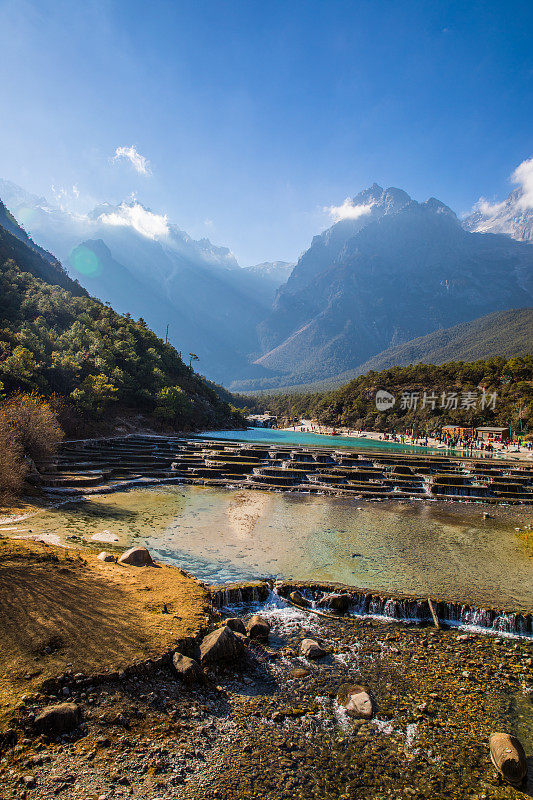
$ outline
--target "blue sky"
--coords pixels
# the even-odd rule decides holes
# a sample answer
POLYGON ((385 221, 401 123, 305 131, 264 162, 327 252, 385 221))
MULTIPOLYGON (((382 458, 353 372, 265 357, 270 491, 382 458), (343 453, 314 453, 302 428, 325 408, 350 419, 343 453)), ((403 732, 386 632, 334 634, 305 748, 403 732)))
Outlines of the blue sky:
POLYGON ((68 191, 61 201, 81 210, 103 200, 119 202, 131 194, 196 237, 204 236, 231 247, 242 265, 264 260, 295 259, 314 235, 332 222, 323 208, 338 204, 373 182, 401 187, 420 200, 434 195, 462 214, 481 196, 502 199, 510 190, 509 176, 519 163, 533 154, 533 4, 529 2, 399 2, 231 0, 181 2, 0 0, 0 110, 0 175, 53 200, 53 192, 68 191), (148 161, 134 164, 126 157, 111 160, 118 149, 132 147, 148 161))

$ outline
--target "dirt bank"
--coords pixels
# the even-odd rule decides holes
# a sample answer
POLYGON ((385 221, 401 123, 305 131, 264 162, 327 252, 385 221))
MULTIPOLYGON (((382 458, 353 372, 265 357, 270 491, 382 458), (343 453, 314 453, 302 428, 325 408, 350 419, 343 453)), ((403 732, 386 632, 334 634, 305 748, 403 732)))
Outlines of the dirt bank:
POLYGON ((97 552, 79 552, 32 541, 0 539, 0 685, 1 723, 5 725, 19 704, 22 696, 38 689, 47 679, 56 677, 68 669, 88 675, 121 669, 139 660, 159 657, 170 650, 182 638, 196 635, 205 624, 209 609, 209 597, 204 587, 174 567, 162 566, 137 568, 101 562, 96 559, 97 552), (168 613, 162 613, 165 604, 168 613))

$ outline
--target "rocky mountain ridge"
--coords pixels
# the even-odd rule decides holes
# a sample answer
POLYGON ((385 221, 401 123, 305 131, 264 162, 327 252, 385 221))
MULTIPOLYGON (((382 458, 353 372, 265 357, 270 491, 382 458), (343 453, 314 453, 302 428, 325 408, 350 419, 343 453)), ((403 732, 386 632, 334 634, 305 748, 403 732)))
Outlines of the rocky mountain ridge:
POLYGON ((301 381, 327 377, 357 366, 381 351, 431 332, 511 307, 530 306, 533 301, 533 250, 528 243, 514 241, 507 236, 472 233, 464 229, 452 210, 433 197, 420 204, 400 190, 374 185, 353 199, 353 209, 364 208, 363 212, 352 219, 342 220, 314 239, 295 267, 287 284, 279 289, 271 315, 259 326, 260 344, 265 353, 255 362, 276 374, 283 373, 300 376, 301 381))
POLYGON ((294 266, 285 262, 268 262, 241 269, 231 251, 205 239, 195 240, 167 219, 133 200, 116 205, 102 204, 86 215, 72 214, 5 181, 0 181, 15 218, 22 220, 36 241, 64 258, 70 272, 92 294, 137 318, 142 316, 159 335, 176 342, 183 352, 199 354, 201 371, 220 383, 254 389, 320 380, 353 370, 384 351, 423 336, 499 311, 533 305, 533 250, 528 240, 528 220, 532 211, 523 208, 511 227, 510 218, 524 202, 519 189, 498 207, 501 233, 486 232, 496 225, 494 207, 486 205, 461 223, 451 209, 434 197, 419 203, 401 189, 374 184, 335 210, 341 218, 315 238, 294 266))
POLYGON ((523 187, 513 190, 503 202, 492 204, 482 201, 478 205, 477 209, 463 220, 463 225, 465 229, 472 232, 505 234, 518 241, 524 241, 533 243, 533 208, 525 200, 523 187))

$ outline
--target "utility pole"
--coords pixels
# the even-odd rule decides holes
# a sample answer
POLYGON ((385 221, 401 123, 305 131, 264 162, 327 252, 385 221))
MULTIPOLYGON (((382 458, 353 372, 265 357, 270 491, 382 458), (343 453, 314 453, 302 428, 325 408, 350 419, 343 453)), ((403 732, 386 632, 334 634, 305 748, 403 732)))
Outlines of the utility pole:
POLYGON ((166 330, 165 343, 168 343, 168 337, 169 325, 167 322, 166 330))

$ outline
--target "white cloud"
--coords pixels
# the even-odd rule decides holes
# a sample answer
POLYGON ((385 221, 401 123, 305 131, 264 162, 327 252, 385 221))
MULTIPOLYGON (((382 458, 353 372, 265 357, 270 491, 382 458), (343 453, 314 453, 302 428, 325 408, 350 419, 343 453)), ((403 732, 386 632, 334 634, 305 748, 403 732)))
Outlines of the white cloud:
POLYGON ((526 210, 533 208, 533 157, 523 161, 513 172, 510 179, 512 183, 517 184, 519 189, 518 197, 513 196, 501 202, 492 203, 483 197, 474 205, 473 211, 479 213, 489 221, 502 214, 510 217, 514 214, 518 214, 526 210))
POLYGON ((518 201, 518 206, 524 210, 533 208, 533 157, 523 161, 515 170, 512 175, 511 180, 515 183, 521 185, 522 193, 518 201))
POLYGON ((128 160, 139 174, 150 175, 151 171, 150 164, 147 158, 140 154, 133 145, 129 147, 123 146, 116 148, 115 154, 112 159, 113 162, 123 159, 128 160))
POLYGON ((500 213, 505 209, 507 205, 507 201, 503 201, 499 203, 492 203, 484 198, 480 198, 478 202, 474 206, 473 210, 487 217, 491 217, 495 216, 500 213))
POLYGON ((131 204, 122 203, 116 210, 107 214, 103 214, 99 217, 99 221, 104 224, 115 226, 131 227, 143 236, 153 239, 169 235, 169 230, 167 216, 157 215, 135 202, 131 204))
POLYGON ((362 216, 369 214, 372 208, 373 204, 354 204, 350 198, 346 198, 344 202, 341 206, 335 206, 325 207, 324 211, 328 213, 336 221, 347 219, 355 220, 362 216))

